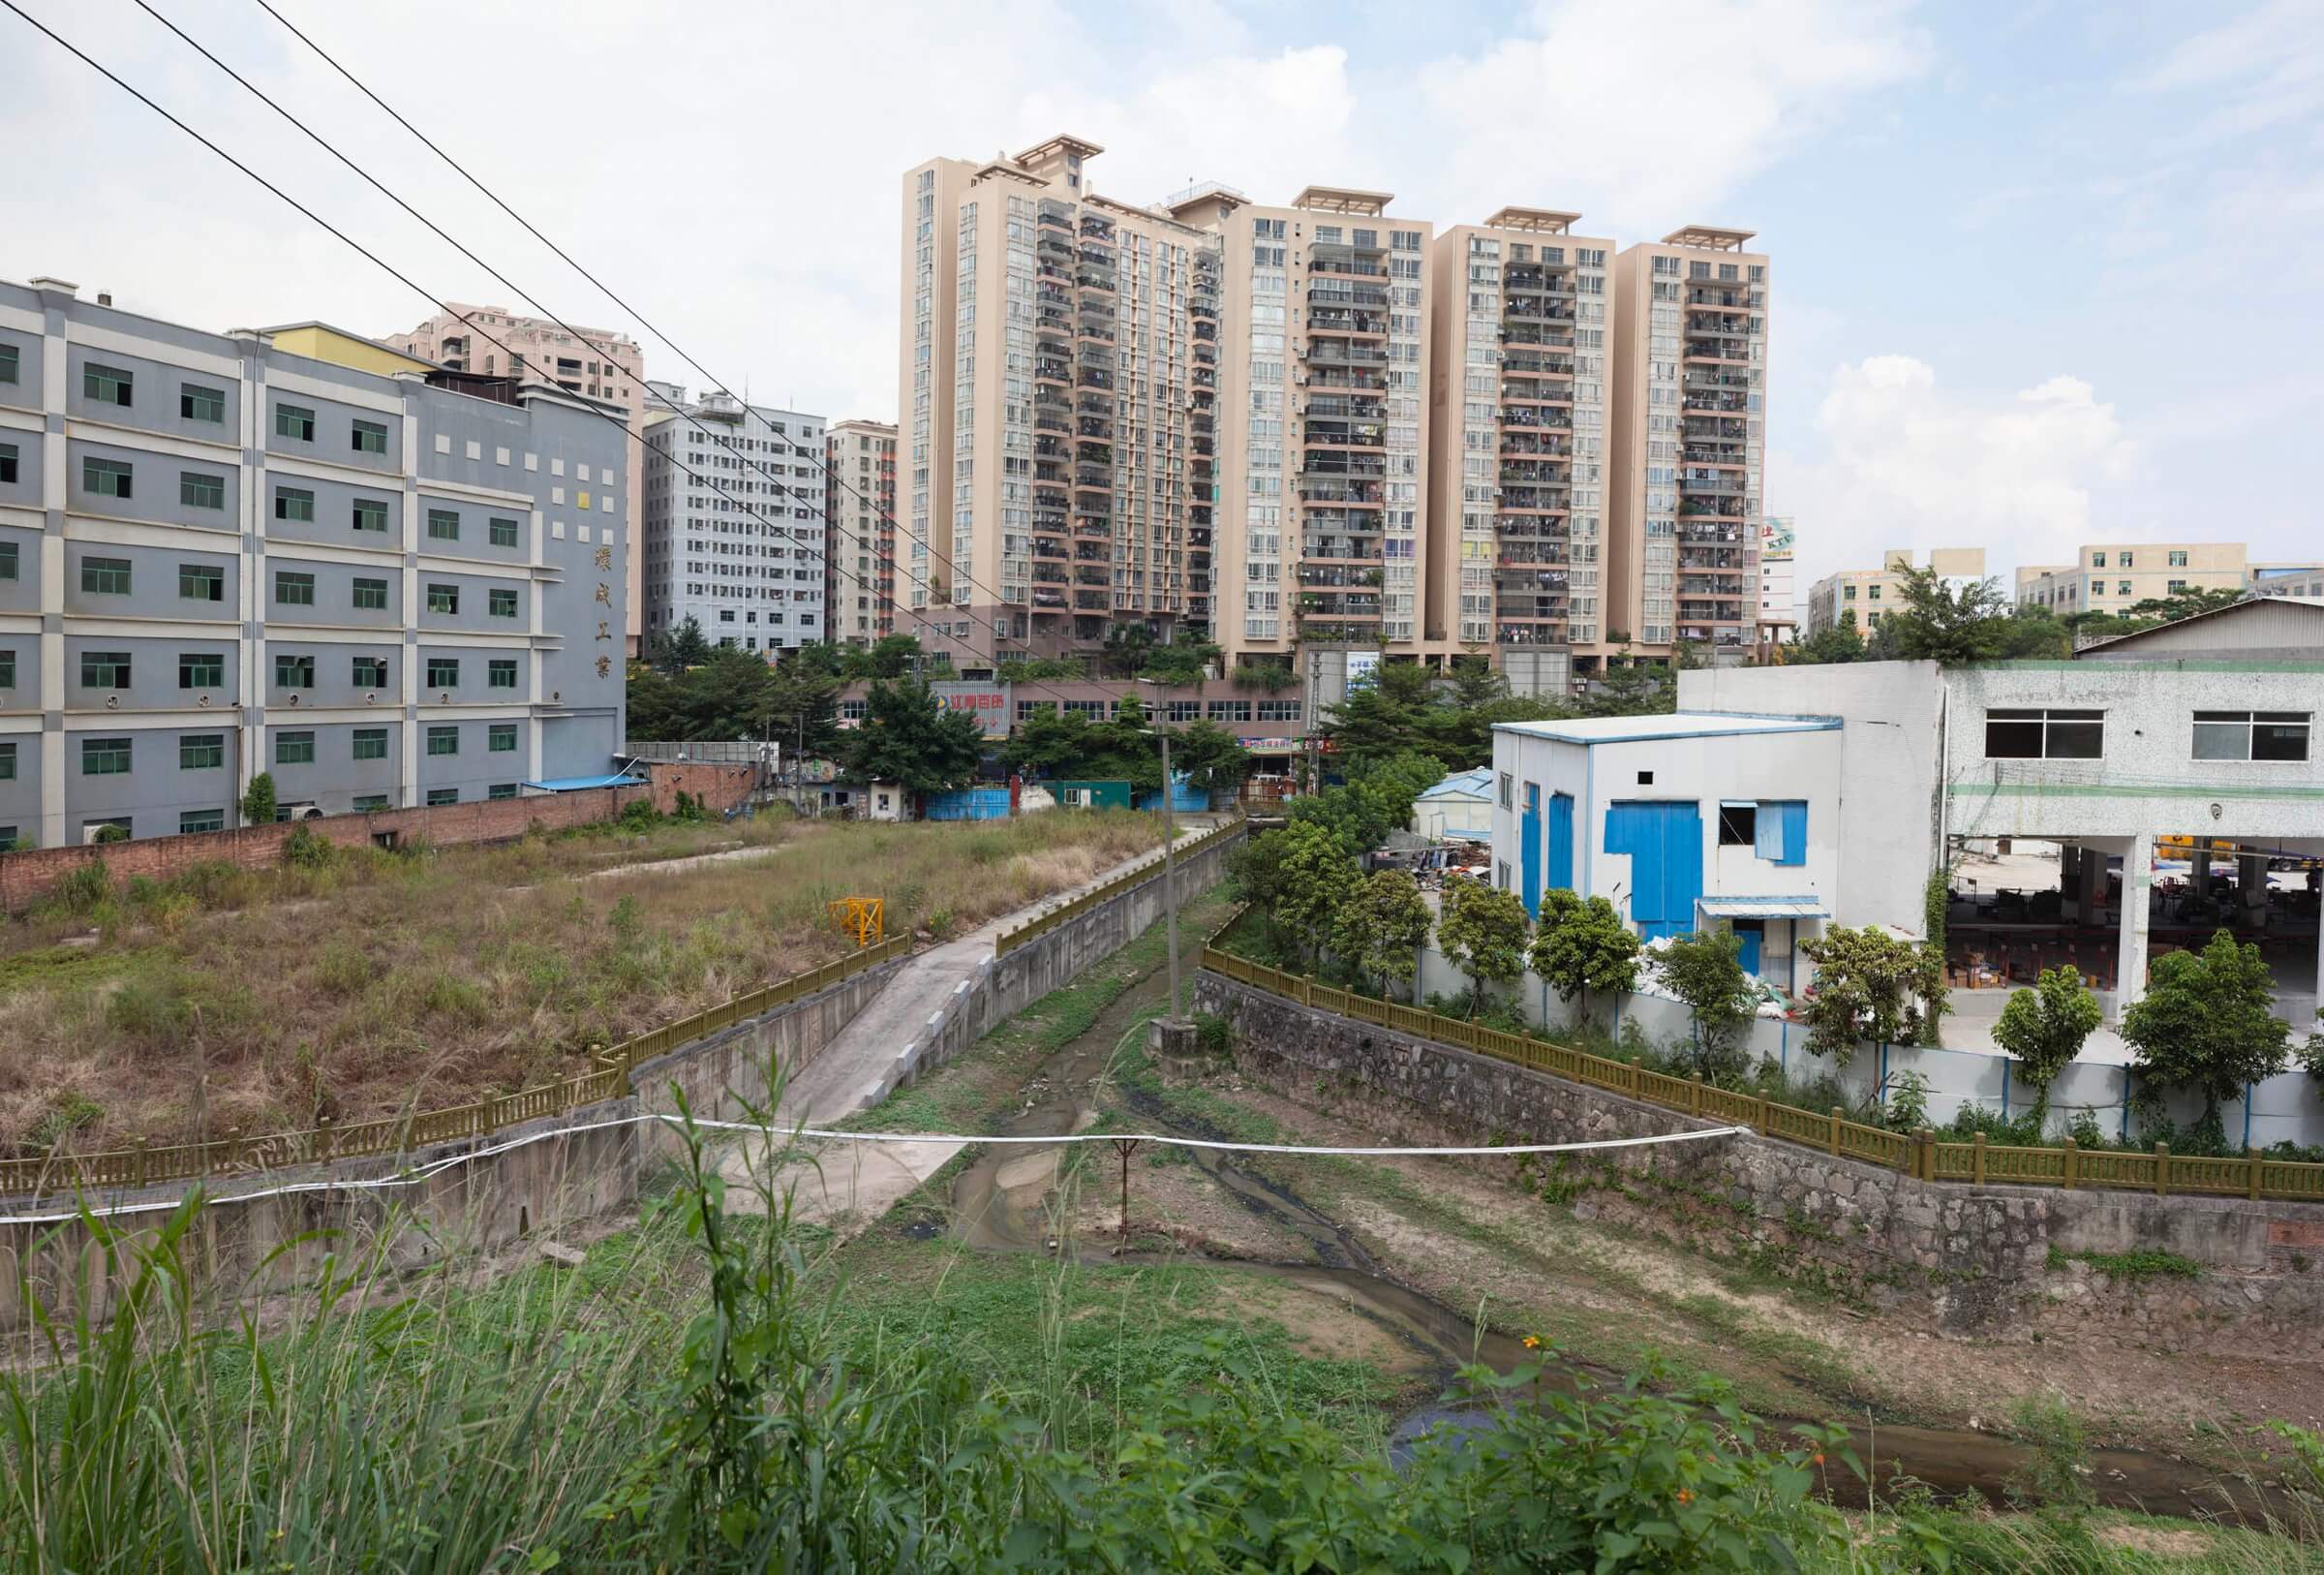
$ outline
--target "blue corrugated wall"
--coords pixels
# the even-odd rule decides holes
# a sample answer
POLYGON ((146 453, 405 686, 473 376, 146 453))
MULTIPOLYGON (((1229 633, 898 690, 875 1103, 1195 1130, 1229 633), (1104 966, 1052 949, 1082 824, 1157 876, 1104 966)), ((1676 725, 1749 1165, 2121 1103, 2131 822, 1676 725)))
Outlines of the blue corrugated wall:
POLYGON ((1698 806, 1693 802, 1617 801, 1607 809, 1604 851, 1631 856, 1631 915, 1644 939, 1687 935, 1696 929, 1696 905, 1702 892, 1702 831, 1698 806))

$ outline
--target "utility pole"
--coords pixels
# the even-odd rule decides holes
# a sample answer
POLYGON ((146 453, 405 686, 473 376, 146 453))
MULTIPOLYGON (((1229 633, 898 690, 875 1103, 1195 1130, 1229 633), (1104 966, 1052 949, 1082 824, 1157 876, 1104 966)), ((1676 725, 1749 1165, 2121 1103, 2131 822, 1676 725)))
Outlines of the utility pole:
POLYGON ((1166 727, 1159 728, 1163 784, 1163 817, 1165 835, 1165 872, 1166 942, 1169 960, 1168 975, 1170 992, 1164 1019, 1174 1022, 1177 1020, 1180 1009, 1177 924, 1177 895, 1175 878, 1175 849, 1174 786, 1170 765, 1170 734, 1166 727))

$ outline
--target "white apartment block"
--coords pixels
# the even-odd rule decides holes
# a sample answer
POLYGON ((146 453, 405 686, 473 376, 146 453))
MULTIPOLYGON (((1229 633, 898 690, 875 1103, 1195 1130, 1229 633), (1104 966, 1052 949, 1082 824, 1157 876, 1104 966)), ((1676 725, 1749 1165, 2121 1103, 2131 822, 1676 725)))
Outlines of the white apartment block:
POLYGON ((645 432, 644 530, 645 638, 650 641, 694 618, 713 643, 770 655, 826 639, 824 579, 826 521, 824 417, 745 404, 725 393, 711 393, 691 402, 684 386, 657 382, 648 385, 653 408, 645 432))

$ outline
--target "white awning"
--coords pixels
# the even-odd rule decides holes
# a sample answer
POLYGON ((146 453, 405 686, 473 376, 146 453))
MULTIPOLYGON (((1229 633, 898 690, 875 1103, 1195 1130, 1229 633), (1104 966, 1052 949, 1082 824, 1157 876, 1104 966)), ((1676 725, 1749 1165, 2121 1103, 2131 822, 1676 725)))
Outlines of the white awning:
POLYGON ((1813 895, 1797 896, 1705 896, 1698 898, 1698 907, 1707 917, 1758 917, 1825 918, 1830 916, 1821 898, 1813 895))

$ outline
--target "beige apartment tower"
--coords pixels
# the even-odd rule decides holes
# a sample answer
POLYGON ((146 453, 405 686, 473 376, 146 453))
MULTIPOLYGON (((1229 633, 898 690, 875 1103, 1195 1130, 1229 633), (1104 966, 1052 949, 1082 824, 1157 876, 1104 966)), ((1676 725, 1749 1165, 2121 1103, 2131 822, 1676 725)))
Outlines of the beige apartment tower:
POLYGON ((863 647, 899 631, 896 610, 896 485, 898 427, 866 418, 837 421, 826 432, 825 498, 827 520, 824 561, 827 639, 863 647))
POLYGON ((1500 209, 1478 225, 1454 225, 1436 240, 1431 259, 1434 355, 1430 401, 1430 622, 1463 651, 1489 650, 1522 690, 1538 654, 1599 646, 1603 633, 1606 543, 1605 487, 1610 240, 1574 234, 1577 213, 1514 206, 1500 209))
MULTIPOLYGON (((621 406, 632 434, 642 435, 646 396, 642 351, 630 336, 611 330, 582 326, 571 332, 551 319, 519 315, 503 306, 474 306, 454 302, 410 331, 383 336, 383 341, 421 358, 471 374, 548 385, 621 406)), ((626 650, 630 659, 640 655, 644 598, 641 580, 642 552, 627 554, 626 650)), ((642 521, 641 485, 646 465, 640 445, 627 444, 627 519, 642 521)))
POLYGON ((1685 641, 1714 654, 1747 649, 1755 637, 1765 428, 1769 259, 1745 250, 1751 232, 1692 226, 1620 252, 1615 268, 1606 594, 1597 641, 1573 645, 1576 674, 1596 672, 1626 644, 1634 654, 1662 658, 1685 641))
POLYGON ((1015 156, 981 164, 938 158, 904 175, 900 392, 902 492, 896 576, 907 632, 971 668, 1100 646, 1116 623, 1140 622, 1161 638, 1207 621, 1211 430, 1217 373, 1218 239, 1160 214, 1097 197, 1086 178, 1097 145, 1059 136, 1015 156))

